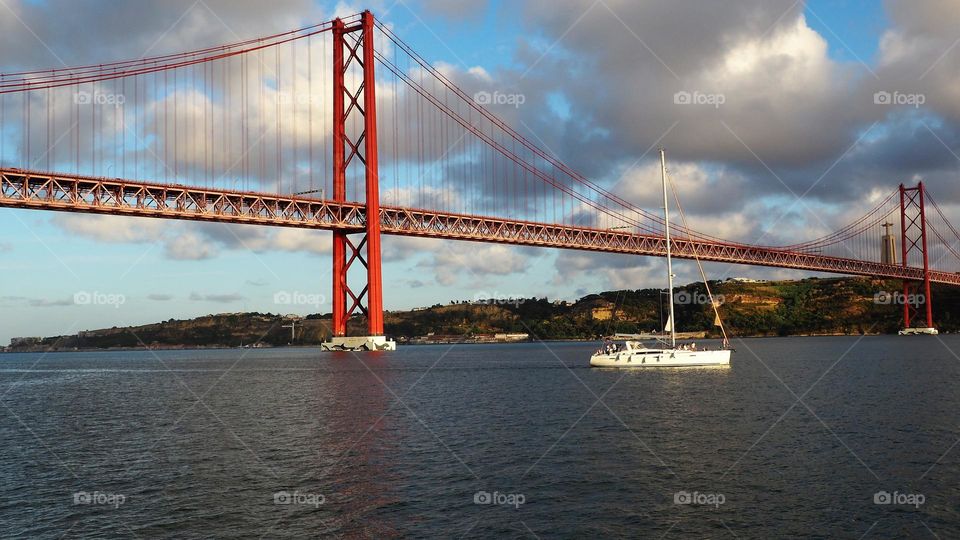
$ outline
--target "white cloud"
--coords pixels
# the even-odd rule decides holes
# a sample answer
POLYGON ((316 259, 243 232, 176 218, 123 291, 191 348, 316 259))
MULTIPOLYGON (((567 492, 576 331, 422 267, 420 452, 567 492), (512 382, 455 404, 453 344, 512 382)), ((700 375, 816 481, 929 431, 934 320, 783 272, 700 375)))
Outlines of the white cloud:
POLYGON ((186 232, 168 240, 165 244, 165 253, 168 258, 175 260, 203 260, 212 258, 216 256, 216 252, 212 247, 209 240, 190 232, 186 232))

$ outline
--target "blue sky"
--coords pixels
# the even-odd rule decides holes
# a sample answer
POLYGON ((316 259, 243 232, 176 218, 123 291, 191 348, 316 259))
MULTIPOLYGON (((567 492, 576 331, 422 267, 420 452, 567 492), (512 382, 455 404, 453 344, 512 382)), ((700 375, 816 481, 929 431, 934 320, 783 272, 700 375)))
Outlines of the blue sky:
MULTIPOLYGON (((16 336, 53 335, 100 327, 121 326, 224 312, 250 311, 307 313, 330 310, 328 301, 316 306, 277 306, 273 295, 283 291, 330 297, 330 257, 325 253, 237 249, 220 246, 216 256, 199 260, 171 259, 161 242, 153 240, 103 241, 89 235, 73 234, 50 213, 0 208, 0 224, 7 233, 0 242, 0 268, 6 277, 0 296, 0 343, 16 336), (72 301, 79 292, 124 298, 109 305, 77 305, 72 301)), ((519 296, 534 295, 570 299, 612 287, 611 279, 601 280, 587 272, 564 275, 563 266, 578 263, 555 251, 523 250, 523 270, 501 274, 494 271, 473 272, 465 265, 447 264, 451 276, 440 276, 438 260, 470 259, 472 247, 460 245, 452 252, 438 240, 428 244, 409 244, 389 237, 383 241, 394 256, 384 267, 386 309, 402 309, 482 295, 519 296)), ((527 44, 535 48, 550 47, 555 35, 535 27, 537 18, 511 14, 512 3, 493 1, 474 12, 456 16, 435 13, 415 3, 395 5, 383 18, 426 58, 464 68, 481 67, 491 74, 527 67, 519 50, 527 44)), ((892 24, 881 2, 845 0, 811 0, 804 11, 807 25, 828 42, 829 58, 838 64, 874 64, 878 61, 880 37, 892 24)), ((579 103, 557 92, 546 97, 543 115, 553 114, 565 121, 582 111, 579 103)), ((657 285, 660 261, 637 261, 651 277, 635 287, 657 285)), ((737 275, 785 276, 794 274, 723 266, 724 271, 737 275)), ((317 243, 330 242, 323 233, 315 233, 317 243)), ((321 3, 323 11, 333 11, 334 5, 321 3)), ((117 227, 137 227, 124 220, 117 227)))

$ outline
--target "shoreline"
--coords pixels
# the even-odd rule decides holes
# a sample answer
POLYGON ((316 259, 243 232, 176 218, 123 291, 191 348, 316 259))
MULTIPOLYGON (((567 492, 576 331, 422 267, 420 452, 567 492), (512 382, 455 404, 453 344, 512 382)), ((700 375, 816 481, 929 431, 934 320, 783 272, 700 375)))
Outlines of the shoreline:
MULTIPOLYGON (((246 347, 215 345, 203 346, 170 345, 142 347, 90 348, 44 348, 17 350, 0 350, 0 354, 74 353, 105 352, 162 351, 244 350, 259 349, 265 350, 276 349, 319 349, 320 343, 315 344, 289 345, 271 345, 259 347, 246 347)), ((568 338, 560 339, 509 341, 496 342, 484 341, 443 341, 432 343, 397 343, 401 347, 411 347, 445 345, 503 345, 545 343, 601 343, 603 339, 590 339, 568 338)), ((781 335, 772 334, 768 335, 734 336, 731 341, 741 339, 796 338, 817 337, 852 337, 875 336, 893 336, 898 335, 891 333, 807 333, 803 334, 781 335)), ((693 339, 712 341, 719 340, 719 337, 699 337, 686 339, 681 341, 689 341, 693 339)))

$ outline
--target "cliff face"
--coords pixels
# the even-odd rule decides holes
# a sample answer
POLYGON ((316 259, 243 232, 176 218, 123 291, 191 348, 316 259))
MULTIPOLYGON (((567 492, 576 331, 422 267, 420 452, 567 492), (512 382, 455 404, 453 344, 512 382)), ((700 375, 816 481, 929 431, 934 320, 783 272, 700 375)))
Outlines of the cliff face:
MULTIPOLYGON (((824 334, 894 333, 900 328, 902 313, 902 286, 899 281, 862 278, 810 279, 795 281, 767 282, 714 282, 710 284, 729 334, 735 336, 824 334)), ((661 295, 658 289, 612 291, 589 295, 573 303, 550 302, 545 299, 517 299, 501 303, 480 304, 463 301, 412 311, 392 311, 385 313, 386 334, 401 340, 431 334, 450 336, 476 336, 503 333, 527 333, 538 339, 586 339, 618 332, 651 332, 663 327, 661 295)), ((296 337, 291 342, 290 318, 275 314, 242 313, 205 316, 189 320, 174 320, 136 327, 104 329, 19 343, 7 349, 17 351, 85 348, 200 347, 232 347, 255 344, 265 346, 318 344, 330 335, 330 315, 312 315, 296 321, 296 337)), ((683 332, 717 332, 703 282, 676 289, 676 330, 683 332)), ((933 290, 934 320, 941 331, 960 331, 960 289, 937 286, 933 290)), ((356 317, 350 321, 350 333, 363 333, 364 321, 356 317)))

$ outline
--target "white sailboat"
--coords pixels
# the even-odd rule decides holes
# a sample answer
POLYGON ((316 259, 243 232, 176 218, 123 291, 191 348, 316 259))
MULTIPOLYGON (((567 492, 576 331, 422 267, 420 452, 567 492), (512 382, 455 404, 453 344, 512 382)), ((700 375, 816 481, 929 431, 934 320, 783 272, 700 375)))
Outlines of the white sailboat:
MULTIPOLYGON (((591 367, 622 368, 674 367, 693 366, 720 366, 729 365, 731 354, 725 335, 722 349, 697 349, 695 344, 677 347, 674 320, 673 280, 669 215, 669 207, 667 195, 667 180, 665 160, 665 151, 661 147, 660 152, 664 207, 666 251, 669 296, 669 314, 664 330, 669 332, 669 348, 663 339, 656 347, 647 348, 642 341, 652 336, 619 334, 615 336, 617 342, 607 345, 591 356, 590 363, 591 367)), ((717 323, 719 323, 719 313, 711 298, 711 303, 714 307, 717 323)))

